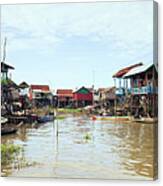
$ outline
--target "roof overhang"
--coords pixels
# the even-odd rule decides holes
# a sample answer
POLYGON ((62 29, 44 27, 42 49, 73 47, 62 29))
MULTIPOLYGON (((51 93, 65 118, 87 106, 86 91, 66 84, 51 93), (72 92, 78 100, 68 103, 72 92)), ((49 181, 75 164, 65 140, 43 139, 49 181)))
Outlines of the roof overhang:
POLYGON ((155 65, 153 63, 151 64, 152 63, 141 66, 135 68, 131 70, 122 77, 124 78, 128 78, 134 76, 138 74, 140 74, 147 71, 147 70, 153 66, 155 65))

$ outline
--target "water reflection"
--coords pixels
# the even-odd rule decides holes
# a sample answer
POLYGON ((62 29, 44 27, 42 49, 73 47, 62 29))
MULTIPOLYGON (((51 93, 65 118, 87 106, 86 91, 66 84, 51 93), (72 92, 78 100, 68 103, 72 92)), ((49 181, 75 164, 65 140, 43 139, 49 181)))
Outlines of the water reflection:
MULTIPOLYGON (((25 166, 19 168, 19 170, 13 168, 8 170, 7 175, 16 176, 60 177, 69 178, 106 178, 119 179, 117 178, 125 179, 129 178, 136 179, 151 179, 153 176, 153 166, 154 158, 153 154, 154 144, 154 132, 156 129, 155 124, 134 124, 124 123, 114 124, 108 121, 92 121, 86 117, 72 117, 70 116, 65 119, 45 124, 35 126, 27 125, 22 127, 17 134, 2 137, 2 143, 6 143, 10 142, 22 145, 24 149, 23 158, 28 162, 36 162, 35 165, 25 167, 25 166), (85 135, 89 135, 88 139, 85 138, 85 135)), ((2 167, 2 169, 6 169, 6 167, 2 167)))

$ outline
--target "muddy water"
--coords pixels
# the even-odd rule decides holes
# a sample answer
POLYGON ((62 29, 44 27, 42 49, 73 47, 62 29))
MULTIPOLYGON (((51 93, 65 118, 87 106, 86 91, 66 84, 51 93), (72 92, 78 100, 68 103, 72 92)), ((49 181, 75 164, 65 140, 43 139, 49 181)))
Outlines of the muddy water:
POLYGON ((83 116, 77 117, 70 116, 65 119, 38 125, 28 125, 24 126, 14 135, 2 136, 2 143, 12 143, 21 145, 23 147, 23 151, 17 156, 13 162, 8 165, 2 167, 2 174, 8 176, 36 177, 79 178, 93 178, 116 179, 152 179, 153 175, 153 163, 154 159, 153 155, 154 141, 154 124, 116 123, 108 121, 92 121, 88 118, 83 116), (58 136, 57 133, 57 125, 58 127, 58 136))

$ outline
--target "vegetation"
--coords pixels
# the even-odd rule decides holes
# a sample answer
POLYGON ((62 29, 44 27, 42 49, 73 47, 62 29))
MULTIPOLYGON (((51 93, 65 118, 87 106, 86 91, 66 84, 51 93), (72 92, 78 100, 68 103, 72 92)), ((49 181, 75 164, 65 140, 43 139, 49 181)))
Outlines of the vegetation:
POLYGON ((65 116, 61 115, 58 115, 57 117, 56 115, 56 119, 61 120, 65 119, 65 116))
POLYGON ((15 84, 16 85, 12 80, 8 78, 9 79, 1 79, 1 85, 11 85, 15 84))
POLYGON ((78 114, 82 113, 83 109, 79 108, 73 109, 75 108, 55 108, 48 106, 50 107, 38 108, 34 108, 33 107, 32 112, 39 116, 41 116, 51 113, 55 112, 53 111, 56 110, 57 114, 58 114, 57 119, 65 119, 65 115, 68 114, 78 114))
POLYGON ((22 155, 21 152, 22 154, 23 148, 21 146, 12 144, 1 144, 1 176, 8 176, 12 173, 9 171, 8 170, 7 166, 11 167, 13 163, 14 167, 14 169, 20 168, 33 166, 37 165, 39 164, 35 161, 31 162, 27 161, 26 160, 22 155))
POLYGON ((84 137, 85 140, 91 140, 91 135, 87 133, 84 137))
POLYGON ((43 116, 50 113, 51 111, 51 113, 55 111, 54 110, 53 108, 49 106, 49 107, 38 108, 34 108, 33 107, 32 112, 39 116, 43 116))
POLYGON ((78 108, 77 109, 71 108, 61 108, 57 109, 58 112, 65 113, 81 113, 82 111, 82 109, 78 108))
POLYGON ((15 155, 19 154, 22 149, 19 145, 9 144, 1 144, 1 163, 2 165, 10 163, 13 159, 14 160, 15 155))

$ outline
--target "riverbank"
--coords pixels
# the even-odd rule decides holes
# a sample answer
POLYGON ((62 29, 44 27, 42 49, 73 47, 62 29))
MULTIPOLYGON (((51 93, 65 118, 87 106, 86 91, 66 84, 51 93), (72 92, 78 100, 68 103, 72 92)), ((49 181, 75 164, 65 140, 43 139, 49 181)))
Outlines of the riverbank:
POLYGON ((27 112, 27 115, 22 115, 8 116, 7 120, 8 120, 7 124, 1 126, 5 126, 5 125, 9 127, 15 125, 19 126, 19 124, 23 124, 28 123, 32 124, 33 123, 37 123, 39 120, 39 118, 44 121, 43 119, 48 117, 50 118, 54 117, 54 119, 60 120, 65 119, 68 115, 79 116, 83 115, 87 116, 92 120, 103 120, 108 121, 123 122, 123 121, 127 123, 130 122, 145 123, 157 123, 157 118, 143 118, 145 117, 140 118, 136 118, 129 116, 109 116, 105 115, 103 116, 98 114, 94 114, 90 111, 83 108, 59 108, 47 107, 44 107, 40 108, 34 108, 27 112))
POLYGON ((146 118, 144 117, 140 118, 136 118, 129 116, 101 116, 93 115, 92 114, 91 119, 95 121, 96 120, 107 121, 122 122, 131 123, 135 122, 133 123, 137 123, 142 124, 140 123, 147 124, 157 124, 158 120, 157 118, 150 118, 146 117, 146 118))

